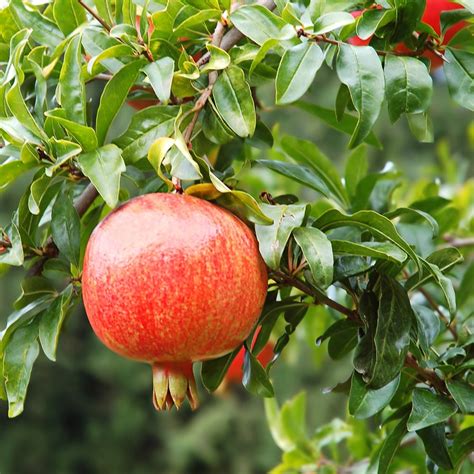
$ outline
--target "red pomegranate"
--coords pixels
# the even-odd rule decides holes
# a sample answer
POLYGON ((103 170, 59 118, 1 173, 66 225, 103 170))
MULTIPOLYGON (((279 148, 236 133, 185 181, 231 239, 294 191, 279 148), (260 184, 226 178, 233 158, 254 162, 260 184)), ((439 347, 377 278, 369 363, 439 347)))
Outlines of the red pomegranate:
POLYGON ((148 194, 129 201, 111 213, 93 232, 86 249, 82 282, 84 303, 89 320, 97 336, 107 347, 123 356, 152 364, 153 373, 153 402, 158 410, 180 406, 187 396, 193 409, 199 405, 192 367, 194 362, 215 358, 231 351, 245 339, 256 322, 265 300, 267 285, 266 267, 259 253, 256 240, 250 229, 231 213, 208 202, 191 196, 175 194, 148 194))
MULTIPOLYGON (((441 27, 440 20, 442 11, 445 11, 464 8, 462 5, 445 0, 427 0, 425 9, 421 21, 429 25, 435 30, 437 34, 441 34, 441 27)), ((443 37, 442 45, 448 44, 455 34, 465 26, 467 22, 461 21, 448 28, 443 37)), ((443 60, 431 51, 427 50, 422 55, 431 60, 431 69, 436 69, 443 64, 443 60)), ((362 39, 357 36, 353 36, 347 40, 350 44, 358 46, 364 46, 370 44, 371 38, 366 39, 362 39)), ((401 43, 396 46, 395 51, 402 53, 407 53, 411 51, 405 44, 401 43)), ((362 15, 363 11, 359 10, 351 13, 355 19, 362 15)))

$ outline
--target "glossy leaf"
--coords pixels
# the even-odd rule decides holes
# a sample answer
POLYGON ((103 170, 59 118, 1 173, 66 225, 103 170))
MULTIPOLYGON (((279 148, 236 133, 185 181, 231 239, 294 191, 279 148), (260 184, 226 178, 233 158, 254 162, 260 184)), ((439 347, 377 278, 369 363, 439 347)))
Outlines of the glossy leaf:
POLYGON ((210 55, 210 58, 207 64, 206 64, 201 68, 201 72, 204 72, 212 70, 220 70, 224 69, 228 67, 230 63, 230 57, 228 53, 222 49, 218 47, 211 44, 207 44, 206 47, 210 55))
POLYGON ((398 247, 390 243, 382 242, 354 242, 338 240, 331 240, 332 247, 335 254, 344 255, 356 255, 391 261, 395 263, 403 263, 407 258, 407 254, 398 247))
POLYGON ((344 45, 339 48, 339 52, 337 58, 336 68, 339 79, 348 87, 351 95, 352 102, 359 115, 358 121, 351 138, 350 145, 352 148, 360 144, 369 134, 380 112, 384 96, 384 83, 383 70, 379 59, 376 52, 370 47, 358 47, 350 45, 344 45))
POLYGON ((326 235, 316 228, 304 227, 299 227, 293 230, 293 235, 297 243, 300 247, 309 265, 313 279, 320 287, 324 289, 331 285, 333 278, 333 266, 334 264, 331 244, 326 235))
POLYGON ((347 159, 345 167, 345 186, 351 201, 355 199, 356 197, 357 186, 362 179, 367 175, 368 169, 367 149, 365 145, 360 145, 351 152, 347 159))
POLYGON ((417 435, 422 439, 426 452, 431 459, 439 466, 445 469, 452 469, 453 467, 447 445, 445 433, 445 423, 440 423, 417 431, 417 435))
POLYGON ((108 144, 92 152, 80 155, 78 159, 78 164, 83 172, 90 180, 109 207, 113 208, 117 205, 120 186, 120 176, 126 169, 122 158, 121 151, 118 147, 112 144, 108 144))
POLYGON ((454 100, 460 105, 474 112, 474 54, 468 52, 451 49, 448 48, 445 53, 446 58, 448 62, 444 63, 444 69, 446 76, 450 93, 454 100))
POLYGON ((141 60, 135 60, 121 68, 112 78, 105 87, 101 97, 96 119, 96 127, 97 137, 99 145, 103 145, 113 121, 124 102, 130 89, 136 81, 140 70, 144 65, 141 60))
POLYGON ((256 233, 259 244, 260 252, 266 263, 271 269, 278 269, 282 255, 292 231, 302 224, 306 210, 306 205, 280 205, 276 206, 264 204, 261 205, 264 214, 273 219, 273 225, 256 225, 256 233))
POLYGON ((362 419, 368 418, 379 412, 390 403, 398 388, 400 381, 400 377, 397 377, 386 385, 378 389, 373 389, 369 388, 358 373, 354 372, 352 379, 351 389, 349 399, 349 413, 357 418, 362 419))
POLYGON ((72 287, 70 284, 54 301, 49 307, 41 316, 39 323, 39 339, 43 350, 45 354, 50 360, 55 361, 59 335, 70 305, 72 296, 72 287))
POLYGON ((204 387, 210 392, 214 391, 218 388, 225 376, 230 365, 241 349, 241 345, 232 352, 216 359, 209 360, 202 363, 201 376, 204 387))
POLYGON ((413 392, 413 401, 412 410, 407 425, 409 431, 417 431, 444 421, 456 413, 457 409, 456 404, 443 396, 434 394, 434 393, 427 389, 416 388, 413 392))
POLYGON ((243 71, 239 67, 232 66, 221 73, 212 90, 212 95, 217 109, 220 115, 229 127, 239 136, 244 138, 253 135, 256 124, 256 116, 254 104, 249 86, 245 79, 243 71))
POLYGON ((145 66, 143 69, 149 80, 157 97, 161 102, 166 104, 170 98, 172 81, 174 70, 174 62, 172 58, 165 57, 145 66))
POLYGON ((467 414, 474 414, 474 387, 470 384, 461 380, 450 379, 446 383, 447 387, 454 399, 460 409, 461 412, 467 414))
POLYGON ((276 103, 281 105, 290 103, 299 99, 308 90, 324 60, 324 55, 321 49, 317 44, 309 41, 287 49, 282 58, 277 72, 276 81, 276 103))
POLYGON ((4 230, 10 242, 11 246, 4 251, 0 253, 0 264, 5 264, 15 266, 19 266, 23 265, 24 259, 24 254, 22 242, 19 230, 18 231, 17 223, 13 222, 4 230))
POLYGON ((62 195, 57 197, 52 210, 51 229, 54 242, 62 254, 72 263, 77 267, 79 266, 80 248, 80 220, 76 210, 73 205, 70 197, 66 195, 62 195))
POLYGON ((386 95, 391 122, 396 122, 403 113, 412 114, 417 114, 425 112, 430 107, 433 87, 431 77, 425 64, 415 58, 401 56, 389 55, 386 57, 384 70, 386 86, 386 95))
POLYGON ((68 35, 74 31, 78 26, 86 22, 87 18, 85 9, 75 0, 55 0, 53 6, 53 11, 54 19, 64 35, 68 35))
POLYGON ((330 12, 323 15, 316 19, 314 23, 313 30, 313 34, 317 35, 321 35, 335 30, 347 25, 354 23, 354 17, 350 13, 344 12, 330 12))
POLYGON ((242 383, 249 392, 264 397, 274 397, 274 392, 273 387, 265 370, 255 356, 250 351, 246 351, 244 357, 243 376, 242 383))

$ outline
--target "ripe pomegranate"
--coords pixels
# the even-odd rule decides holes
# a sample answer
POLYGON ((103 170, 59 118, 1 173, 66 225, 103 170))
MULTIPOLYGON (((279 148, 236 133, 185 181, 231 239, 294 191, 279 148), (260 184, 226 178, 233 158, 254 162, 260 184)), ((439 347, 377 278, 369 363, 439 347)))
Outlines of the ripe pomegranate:
MULTIPOLYGON (((435 30, 437 34, 441 34, 441 27, 440 20, 442 11, 445 11, 464 8, 462 5, 445 0, 427 0, 425 9, 421 21, 429 25, 435 30)), ((443 37, 442 41, 442 45, 448 44, 455 34, 465 26, 467 22, 461 21, 448 28, 443 37)), ((443 63, 442 59, 435 54, 431 50, 426 50, 422 55, 431 60, 431 69, 435 69, 441 66, 443 63)), ((370 44, 371 38, 363 40, 357 36, 353 36, 347 40, 350 44, 358 46, 364 46, 370 44)), ((407 53, 411 51, 405 44, 401 43, 396 46, 395 51, 402 53, 407 53)), ((352 12, 353 17, 358 18, 364 11, 359 10, 352 12)))
POLYGON ((105 218, 93 232, 86 249, 82 282, 85 308, 93 329, 101 341, 112 350, 123 356, 151 364, 153 373, 153 403, 158 410, 171 409, 174 404, 179 408, 187 396, 193 409, 199 405, 192 367, 194 362, 215 358, 231 351, 245 339, 256 322, 265 300, 267 284, 266 267, 259 253, 256 240, 250 229, 231 213, 208 202, 191 196, 175 194, 148 194, 128 201, 105 218))

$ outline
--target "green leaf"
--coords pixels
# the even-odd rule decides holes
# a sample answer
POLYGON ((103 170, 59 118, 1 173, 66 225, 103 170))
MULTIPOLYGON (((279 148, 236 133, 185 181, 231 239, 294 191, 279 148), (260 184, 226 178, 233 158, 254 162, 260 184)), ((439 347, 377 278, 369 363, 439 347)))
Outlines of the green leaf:
POLYGON ((398 388, 400 381, 400 375, 386 385, 378 389, 372 389, 367 386, 360 375, 356 372, 354 372, 352 378, 351 389, 349 399, 349 413, 359 419, 369 418, 379 412, 390 403, 398 388))
POLYGON ((68 133, 71 137, 79 143, 84 151, 87 152, 91 151, 97 148, 98 143, 95 131, 90 127, 79 124, 67 119, 65 116, 65 111, 61 109, 56 109, 45 112, 45 115, 54 122, 60 124, 68 133))
POLYGON ((12 113, 24 127, 37 137, 44 140, 48 139, 45 133, 40 127, 30 112, 24 100, 21 92, 19 84, 16 79, 13 85, 6 94, 6 101, 12 113))
POLYGON ((354 23, 355 19, 350 13, 344 12, 329 12, 319 17, 314 23, 313 30, 313 34, 317 35, 321 35, 335 30, 347 25, 354 23))
POLYGON ((60 29, 50 20, 35 9, 27 9, 23 1, 21 0, 10 0, 10 10, 14 17, 17 24, 24 28, 32 29, 31 35, 34 40, 40 44, 46 45, 52 49, 56 48, 64 39, 64 36, 60 29))
POLYGON ((153 143, 159 138, 168 136, 173 132, 176 119, 179 113, 180 108, 175 106, 153 106, 140 111, 134 115, 127 131, 113 142, 123 150, 122 157, 128 163, 133 163, 147 156, 148 151, 153 143))
POLYGON ((221 73, 213 88, 212 95, 217 109, 220 115, 229 127, 239 136, 244 138, 253 135, 256 124, 256 115, 255 108, 249 85, 246 81, 242 70, 236 66, 232 66, 221 73))
POLYGON ((447 48, 445 52, 445 56, 448 61, 444 63, 444 69, 450 93, 453 99, 460 105, 474 112, 474 53, 447 48))
POLYGON ((434 140, 433 121, 432 123, 431 115, 427 112, 419 114, 408 114, 407 118, 410 130, 414 137, 419 141, 423 143, 432 143, 434 140))
POLYGON ((242 382, 244 386, 250 393, 263 397, 274 397, 274 392, 273 387, 267 373, 255 356, 250 351, 246 350, 244 358, 243 373, 242 382))
MULTIPOLYGON (((337 118, 334 110, 328 109, 314 104, 310 104, 302 101, 298 101, 293 105, 305 111, 321 120, 331 127, 346 134, 352 135, 356 129, 358 121, 354 116, 345 113, 341 118, 337 118)), ((372 130, 362 141, 367 143, 377 148, 382 149, 382 145, 372 130)))
POLYGON ((108 132, 116 115, 125 101, 129 91, 136 81, 140 70, 144 64, 142 60, 134 60, 134 61, 122 67, 112 78, 105 87, 101 97, 96 119, 96 125, 97 137, 99 145, 103 145, 107 137, 108 132))
POLYGON ((334 209, 326 212, 314 222, 313 226, 319 228, 323 231, 348 225, 353 225, 364 228, 377 238, 388 241, 397 246, 412 258, 419 268, 422 268, 418 257, 411 247, 400 235, 391 221, 385 217, 373 211, 360 211, 351 215, 344 214, 339 211, 334 209))
MULTIPOLYGON (((8 161, 0 165, 0 190, 7 187, 12 182, 32 168, 32 164, 26 164, 21 161, 17 160, 8 161)), ((1 127, 1 120, 0 125, 1 127)))
POLYGON ((112 2, 111 0, 93 0, 99 14, 109 25, 114 23, 113 9, 112 2))
POLYGON ((66 194, 58 196, 52 208, 51 227, 53 240, 60 251, 69 261, 77 267, 79 266, 80 250, 80 220, 77 212, 72 203, 71 198, 66 194))
POLYGON ((428 389, 415 388, 413 392, 413 401, 412 410, 409 417, 407 426, 409 431, 417 431, 444 421, 448 419, 457 412, 456 404, 443 396, 434 394, 428 389))
POLYGON ((285 153, 297 162, 305 164, 315 171, 319 177, 323 180, 327 187, 342 206, 347 205, 348 200, 347 195, 338 172, 336 168, 328 157, 318 149, 314 143, 305 140, 301 140, 291 136, 284 136, 281 140, 280 144, 285 153))
POLYGON ((400 207, 393 211, 387 212, 384 215, 390 219, 392 219, 401 216, 410 218, 412 220, 424 219, 432 228, 433 238, 437 237, 439 232, 439 226, 436 220, 430 214, 419 209, 413 208, 400 207))
POLYGON ((39 338, 42 347, 45 354, 50 360, 55 361, 59 335, 64 321, 69 310, 72 297, 72 287, 70 284, 54 301, 49 307, 41 316, 39 323, 39 338))
POLYGON ((339 240, 331 240, 332 247, 334 254, 351 255, 356 255, 375 258, 376 259, 382 259, 391 261, 395 263, 402 263, 407 259, 407 254, 398 247, 392 244, 385 242, 355 242, 339 240))
POLYGON ((161 102, 166 104, 169 100, 171 92, 171 87, 174 70, 174 60, 169 57, 164 57, 156 61, 145 66, 143 69, 149 80, 156 95, 161 102))
POLYGON ((114 208, 118 201, 120 186, 120 178, 122 173, 126 168, 122 157, 120 148, 112 144, 108 144, 92 152, 80 155, 77 161, 81 170, 90 180, 109 207, 114 208))
POLYGON ((56 22, 63 34, 67 36, 71 33, 80 25, 87 21, 86 10, 75 0, 55 0, 53 6, 53 15, 56 22))
POLYGON ((293 230, 293 236, 300 247, 309 265, 313 279, 320 287, 324 289, 331 285, 333 278, 333 267, 334 263, 331 243, 325 234, 318 229, 307 227, 300 227, 293 230))
POLYGON ((201 73, 203 72, 215 70, 222 70, 228 67, 231 60, 229 54, 224 50, 216 46, 211 44, 207 44, 206 47, 210 55, 210 59, 201 69, 201 73))
POLYGON ((357 23, 356 28, 357 36, 364 40, 370 39, 375 33, 378 29, 390 23, 395 19, 396 15, 396 10, 394 9, 387 10, 371 9, 366 9, 360 19, 357 23))
POLYGON ((307 439, 306 416, 306 392, 301 392, 291 399, 286 401, 281 408, 280 413, 280 417, 281 429, 284 433, 284 437, 291 442, 294 447, 305 443, 307 439))
POLYGON ((242 33, 256 43, 261 45, 267 40, 271 38, 281 39, 290 37, 296 35, 295 30, 282 19, 271 12, 263 5, 246 5, 239 8, 232 13, 230 18, 235 27, 242 33))
POLYGON ((24 260, 24 256, 23 247, 20 234, 17 226, 17 222, 12 222, 5 230, 6 233, 11 245, 12 246, 5 251, 0 254, 0 264, 5 264, 15 266, 19 266, 23 265, 24 260))
POLYGON ((62 106, 66 112, 66 118, 74 122, 86 125, 86 97, 85 84, 82 77, 81 62, 82 58, 81 51, 81 40, 79 34, 71 39, 65 52, 63 66, 62 66, 59 80, 60 92, 60 100, 62 106))
MULTIPOLYGON (((104 62, 104 64, 110 64, 110 58, 121 58, 132 55, 134 51, 132 47, 126 44, 116 44, 102 51, 90 59, 87 64, 87 73, 92 77, 103 69, 101 63, 104 62)), ((120 62, 119 67, 120 69, 120 62)))
POLYGON ((182 22, 178 24, 177 29, 176 27, 173 34, 177 35, 183 34, 188 31, 193 31, 195 26, 202 24, 211 19, 218 19, 221 14, 220 10, 214 9, 206 9, 199 11, 195 14, 188 17, 182 22))
POLYGON ((337 360, 345 356, 354 349, 358 341, 358 335, 360 327, 360 324, 348 319, 343 319, 337 321, 328 328, 324 333, 324 334, 317 339, 317 344, 319 344, 329 337, 328 350, 329 355, 332 359, 337 360))
POLYGON ((56 294, 53 284, 48 279, 41 276, 27 276, 21 283, 21 295, 14 301, 14 309, 18 310, 26 306, 45 295, 53 298, 56 294))
POLYGON ((474 414, 474 387, 470 384, 461 380, 456 380, 452 379, 445 382, 447 387, 452 396, 459 407, 462 413, 467 414, 474 414))
POLYGON ((261 165, 302 184, 317 191, 327 198, 331 198, 332 197, 331 193, 326 184, 318 175, 313 172, 313 170, 305 166, 288 163, 276 160, 255 160, 256 164, 261 165))
MULTIPOLYGON (((82 43, 86 52, 91 58, 93 60, 102 54, 107 55, 106 51, 113 51, 115 55, 116 49, 111 49, 119 45, 124 46, 124 45, 114 38, 111 37, 103 31, 94 27, 88 27, 83 30, 81 37, 82 37, 82 43)), ((112 57, 103 59, 103 64, 111 73, 115 73, 123 67, 123 62, 113 55, 112 57)))
POLYGON ((449 470, 453 468, 446 442, 445 429, 445 423, 440 423, 417 431, 417 435, 422 439, 426 452, 431 459, 439 466, 449 470))
POLYGON ((367 149, 365 145, 361 145, 352 151, 347 159, 345 170, 345 186, 348 194, 351 201, 355 199, 356 197, 357 186, 362 179, 367 175, 368 169, 367 149))
POLYGON ((392 122, 396 122, 403 113, 412 114, 420 114, 426 112, 431 103, 433 88, 432 80, 427 67, 424 63, 415 58, 403 56, 387 55, 384 70, 386 86, 386 95, 388 106, 389 115, 392 122))
POLYGON ((427 353, 429 353, 431 347, 439 333, 441 328, 440 320, 437 314, 436 314, 430 309, 420 305, 414 305, 413 307, 416 318, 418 331, 418 338, 421 348, 427 353))
POLYGON ((352 102, 359 115, 359 119, 352 135, 349 146, 353 148, 360 144, 369 134, 380 113, 384 97, 384 83, 383 70, 377 54, 373 48, 369 47, 358 47, 345 44, 339 48, 336 64, 336 68, 339 79, 343 83, 349 88, 352 102))
POLYGON ((26 326, 21 327, 14 332, 9 341, 5 349, 3 364, 4 377, 6 381, 5 384, 9 405, 8 416, 12 418, 20 415, 23 411, 25 399, 33 365, 39 354, 38 333, 38 326, 37 322, 33 322, 26 326))
POLYGON ((474 451, 474 427, 469 427, 459 432, 454 439, 451 451, 453 460, 455 466, 460 466, 465 458, 469 455, 474 451))
POLYGON ((230 365, 241 349, 241 345, 232 352, 216 359, 209 360, 202 363, 201 372, 201 377, 204 387, 210 392, 215 391, 220 385, 225 376, 230 365))
POLYGON ((281 105, 290 103, 297 100, 306 93, 313 81, 324 60, 324 55, 320 47, 314 42, 307 41, 286 50, 280 62, 276 77, 276 103, 281 105))
MULTIPOLYGON (((26 142, 31 143, 40 144, 41 140, 32 133, 26 128, 14 117, 6 117, 4 118, 0 117, 0 129, 1 135, 5 136, 6 135, 9 141, 16 144, 22 144, 26 142)), ((5 163, 0 166, 4 166, 7 164, 5 163)))
POLYGON ((404 417, 389 433, 381 445, 380 450, 376 453, 376 457, 371 461, 368 472, 377 472, 377 474, 385 474, 389 472, 389 468, 392 466, 392 462, 401 442, 407 433, 406 422, 407 424, 407 417, 404 417))
POLYGON ((256 233, 259 244, 260 253, 269 267, 275 269, 279 269, 280 260, 292 231, 297 227, 301 226, 306 212, 306 205, 275 205, 261 204, 262 209, 264 214, 273 219, 273 225, 256 225, 256 233))

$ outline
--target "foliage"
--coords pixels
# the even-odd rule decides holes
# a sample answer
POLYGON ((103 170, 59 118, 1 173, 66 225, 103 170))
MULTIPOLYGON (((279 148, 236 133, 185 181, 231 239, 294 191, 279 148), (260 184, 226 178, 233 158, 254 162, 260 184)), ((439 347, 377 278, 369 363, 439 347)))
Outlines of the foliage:
MULTIPOLYGON (((14 0, 0 11, 0 190, 26 175, 31 179, 10 221, 1 229, 0 262, 2 269, 21 265, 26 271, 21 294, 1 335, 0 397, 8 401, 11 418, 22 413, 30 376, 40 350, 53 361, 64 321, 80 299, 81 264, 87 239, 95 226, 118 203, 141 193, 175 191, 196 195, 231 210, 253 226, 270 273, 269 295, 257 327, 259 334, 252 346, 253 333, 246 342, 243 384, 250 392, 269 398, 275 393, 270 376, 272 367, 316 305, 327 306, 332 323, 318 341, 328 340, 329 355, 337 360, 352 353, 353 375, 337 389, 347 392, 349 411, 357 420, 375 416, 387 426, 348 462, 361 462, 361 472, 386 472, 404 458, 396 459, 398 447, 417 437, 422 441, 432 470, 458 472, 473 446, 473 434, 465 416, 473 413, 472 341, 472 264, 457 247, 473 233, 472 206, 474 191, 471 181, 449 190, 434 181, 411 189, 394 167, 370 173, 366 155, 367 146, 382 146, 372 129, 385 105, 393 123, 405 114, 413 134, 422 142, 433 138, 429 112, 433 89, 426 49, 446 58, 444 68, 450 95, 461 106, 473 110, 472 1, 463 2, 467 10, 442 16, 443 27, 461 19, 468 23, 445 47, 436 32, 420 21, 425 1, 383 2, 375 22, 371 1, 250 2, 232 10, 228 0, 98 1, 88 4, 59 0, 37 6, 14 0), (276 105, 293 104, 350 138, 343 180, 330 158, 312 143, 268 128, 263 121, 259 90, 274 85, 276 105), (299 195, 261 193, 260 200, 243 190, 247 170, 270 170, 298 183, 310 196, 299 202, 299 195), (323 68, 330 70, 331 80, 340 84, 334 110, 301 99, 323 68), (277 339, 273 361, 265 370, 255 358, 273 333, 277 339), (126 101, 140 109, 121 132, 114 126, 126 101), (370 46, 351 46, 349 39, 361 31, 372 38, 370 46), (363 6, 368 8, 356 21, 349 12, 363 6), (403 41, 410 51, 402 54, 396 48, 403 41), (98 96, 94 92, 100 83, 106 83, 98 96)), ((279 410, 272 401, 266 403, 272 435, 284 452, 282 472, 293 472, 323 460, 322 451, 354 436, 353 424, 336 420, 309 439, 304 428, 304 397, 299 396, 279 410)), ((234 353, 202 365, 203 384, 213 390, 222 379, 234 353)), ((338 455, 324 469, 338 468, 338 455)))

